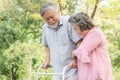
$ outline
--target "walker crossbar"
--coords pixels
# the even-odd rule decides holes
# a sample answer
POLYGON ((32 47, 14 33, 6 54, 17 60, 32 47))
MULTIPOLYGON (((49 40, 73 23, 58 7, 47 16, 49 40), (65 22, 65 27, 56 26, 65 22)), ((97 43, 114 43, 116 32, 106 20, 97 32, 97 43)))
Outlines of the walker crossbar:
POLYGON ((62 80, 65 80, 65 73, 67 68, 69 68, 69 66, 68 65, 64 67, 63 72, 61 73, 41 73, 39 72, 43 65, 40 65, 37 70, 36 76, 36 80, 38 80, 40 74, 41 75, 45 75, 43 76, 49 75, 47 76, 52 75, 61 75, 62 76, 62 80))

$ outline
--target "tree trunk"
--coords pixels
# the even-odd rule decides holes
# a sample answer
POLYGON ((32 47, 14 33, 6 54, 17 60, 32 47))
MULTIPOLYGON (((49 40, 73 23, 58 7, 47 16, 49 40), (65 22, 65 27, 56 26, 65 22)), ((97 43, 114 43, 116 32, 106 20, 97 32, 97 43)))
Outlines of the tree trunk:
POLYGON ((12 68, 10 71, 9 80, 12 80, 12 68))
POLYGON ((28 60, 29 66, 29 70, 28 68, 29 72, 28 70, 29 74, 28 80, 32 80, 32 57, 31 50, 30 52, 27 46, 26 48, 27 52, 29 56, 29 62, 28 60))
POLYGON ((91 18, 93 19, 97 10, 98 6, 98 4, 99 4, 101 0, 96 0, 96 1, 93 12, 92 13, 91 18))
POLYGON ((59 8, 62 15, 62 7, 61 0, 58 0, 59 6, 59 8))
POLYGON ((29 80, 32 80, 32 57, 30 57, 29 66, 29 80))

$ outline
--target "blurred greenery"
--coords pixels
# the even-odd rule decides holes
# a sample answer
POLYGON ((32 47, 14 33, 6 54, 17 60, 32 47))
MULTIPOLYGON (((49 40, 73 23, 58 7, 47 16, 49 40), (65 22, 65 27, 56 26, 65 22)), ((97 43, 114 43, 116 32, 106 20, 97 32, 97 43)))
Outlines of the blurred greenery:
MULTIPOLYGON (((35 80, 36 76, 36 71, 39 66, 44 60, 45 54, 44 49, 41 43, 41 34, 42 26, 44 22, 39 13, 41 6, 49 0, 0 0, 0 80, 35 80)), ((91 16, 94 10, 96 1, 100 1, 97 4, 97 9, 94 16, 93 17, 95 24, 101 27, 104 32, 105 33, 108 40, 110 57, 111 57, 113 69, 113 80, 119 80, 120 78, 120 67, 119 69, 120 63, 120 13, 120 0, 52 0, 56 2, 57 2, 60 7, 60 13, 63 15, 71 15, 79 11, 82 11, 87 13, 91 16)), ((51 77, 44 76, 46 77, 40 77, 39 80, 49 80, 53 77, 49 76, 51 77)), ((46 71, 49 72, 54 72, 52 71, 54 70, 50 69, 46 71)), ((41 70, 41 72, 46 72, 45 70, 41 70)))

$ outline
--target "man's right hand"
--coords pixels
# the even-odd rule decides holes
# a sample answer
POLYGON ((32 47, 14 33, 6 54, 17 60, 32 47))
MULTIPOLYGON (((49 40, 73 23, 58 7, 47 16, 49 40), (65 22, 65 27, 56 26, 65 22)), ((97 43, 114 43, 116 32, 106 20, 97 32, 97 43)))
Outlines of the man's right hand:
POLYGON ((47 69, 51 67, 48 62, 44 62, 42 65, 43 70, 44 69, 47 69))

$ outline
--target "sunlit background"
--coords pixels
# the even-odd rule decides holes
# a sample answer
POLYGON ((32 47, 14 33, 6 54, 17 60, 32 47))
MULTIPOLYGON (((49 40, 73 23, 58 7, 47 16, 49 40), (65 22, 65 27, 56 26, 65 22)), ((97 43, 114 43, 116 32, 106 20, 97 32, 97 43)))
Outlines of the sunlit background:
MULTIPOLYGON (((36 72, 37 69, 39 65, 43 62, 45 53, 41 43, 41 34, 42 26, 44 22, 39 13, 40 8, 45 2, 49 1, 53 1, 57 2, 60 7, 60 13, 63 15, 71 15, 76 13, 82 11, 88 14, 94 21, 97 26, 101 27, 104 32, 105 33, 108 40, 109 48, 109 52, 111 59, 113 67, 113 80, 120 80, 120 30, 120 0, 0 0, 0 80, 35 80, 36 72)), ((39 80, 52 80, 51 77, 40 77, 39 80)), ((52 72, 52 69, 47 71, 52 72)))

